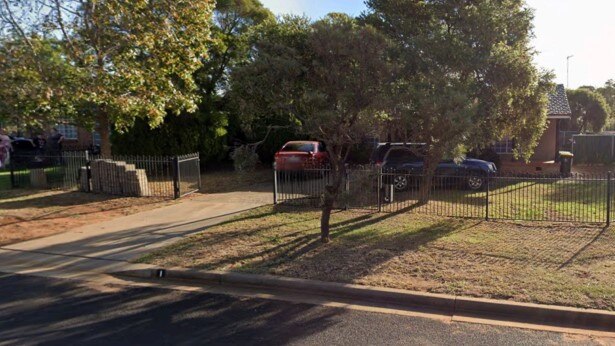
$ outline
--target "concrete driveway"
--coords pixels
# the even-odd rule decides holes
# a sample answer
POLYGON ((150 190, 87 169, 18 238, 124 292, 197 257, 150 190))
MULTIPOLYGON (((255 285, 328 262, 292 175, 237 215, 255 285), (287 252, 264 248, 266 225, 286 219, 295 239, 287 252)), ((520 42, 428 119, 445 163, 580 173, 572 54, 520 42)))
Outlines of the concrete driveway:
POLYGON ((107 273, 115 271, 148 267, 147 265, 135 264, 130 261, 188 235, 205 230, 209 227, 229 219, 241 212, 272 203, 272 193, 263 188, 256 191, 246 191, 201 195, 186 199, 177 204, 78 228, 52 236, 0 247, 0 271, 12 273, 25 273, 44 276, 67 277, 77 277, 93 274, 107 273))

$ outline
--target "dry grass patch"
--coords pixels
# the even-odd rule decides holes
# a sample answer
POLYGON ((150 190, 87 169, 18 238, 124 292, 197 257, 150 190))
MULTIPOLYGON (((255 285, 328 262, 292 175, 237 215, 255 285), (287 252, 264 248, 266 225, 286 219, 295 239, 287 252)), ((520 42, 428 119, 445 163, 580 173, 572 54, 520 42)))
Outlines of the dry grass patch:
POLYGON ((333 215, 333 243, 321 245, 318 234, 319 211, 277 211, 272 207, 263 207, 180 242, 143 258, 142 261, 170 267, 175 266, 263 273, 320 280, 352 283, 530 302, 615 310, 615 234, 613 229, 564 224, 497 222, 455 219, 406 213, 394 214, 369 214, 354 212, 338 212, 333 215))
POLYGON ((161 198, 144 198, 116 197, 89 193, 58 191, 41 191, 16 190, 12 191, 3 191, 0 200, 0 246, 59 233, 84 225, 101 222, 114 218, 160 207, 176 202, 161 198))
POLYGON ((273 171, 270 169, 262 168, 252 172, 244 173, 240 173, 230 170, 207 171, 201 176, 202 186, 201 191, 205 193, 217 193, 239 191, 247 189, 262 188, 267 188, 272 189, 268 186, 262 186, 265 185, 272 184, 273 178, 273 171))

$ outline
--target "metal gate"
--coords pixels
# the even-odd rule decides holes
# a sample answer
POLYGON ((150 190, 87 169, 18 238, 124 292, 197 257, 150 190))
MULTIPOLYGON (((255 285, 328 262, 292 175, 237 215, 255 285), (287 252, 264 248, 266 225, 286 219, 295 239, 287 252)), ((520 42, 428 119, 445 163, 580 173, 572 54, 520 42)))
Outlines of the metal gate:
POLYGON ((174 175, 173 179, 174 187, 174 198, 179 198, 201 190, 201 181, 200 160, 199 153, 185 155, 177 156, 173 157, 174 175))

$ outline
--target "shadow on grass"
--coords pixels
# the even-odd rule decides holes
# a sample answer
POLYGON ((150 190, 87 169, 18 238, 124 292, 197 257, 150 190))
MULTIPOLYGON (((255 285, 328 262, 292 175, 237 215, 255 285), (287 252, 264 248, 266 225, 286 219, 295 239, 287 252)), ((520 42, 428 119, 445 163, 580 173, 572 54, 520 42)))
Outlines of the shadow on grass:
MULTIPOLYGON (((320 240, 319 227, 314 225, 320 215, 312 213, 302 219, 248 230, 238 229, 227 232, 205 234, 197 240, 200 247, 207 248, 235 238, 248 237, 282 226, 292 225, 293 231, 287 233, 265 236, 257 246, 263 248, 256 251, 229 256, 211 261, 199 267, 203 269, 216 269, 234 266, 234 270, 266 273, 273 269, 282 267, 305 256, 306 261, 301 260, 299 266, 327 266, 335 267, 353 262, 352 258, 356 258, 356 263, 368 264, 349 268, 344 267, 345 282, 362 277, 365 273, 402 252, 414 251, 453 232, 463 229, 466 222, 458 220, 443 220, 422 228, 406 232, 387 232, 369 228, 401 214, 409 212, 418 206, 414 205, 392 213, 380 214, 368 213, 349 219, 331 223, 331 236, 334 240, 329 244, 322 244, 320 240), (380 251, 378 256, 373 256, 368 260, 361 258, 372 251, 386 249, 388 251, 380 251), (340 254, 345 255, 341 259, 340 254)), ((192 241, 185 241, 177 248, 173 248, 171 252, 182 251, 183 247, 187 249, 193 245, 192 241)), ((278 213, 274 210, 259 216, 278 213)), ((327 279, 317 275, 309 278, 327 279)), ((249 218, 259 218, 256 214, 249 218)), ((320 268, 311 272, 317 273, 320 268)))
POLYGON ((610 227, 605 225, 599 233, 598 233, 588 242, 581 248, 576 252, 567 260, 558 267, 558 270, 561 270, 572 264, 575 260, 589 248, 593 245, 608 231, 610 227))

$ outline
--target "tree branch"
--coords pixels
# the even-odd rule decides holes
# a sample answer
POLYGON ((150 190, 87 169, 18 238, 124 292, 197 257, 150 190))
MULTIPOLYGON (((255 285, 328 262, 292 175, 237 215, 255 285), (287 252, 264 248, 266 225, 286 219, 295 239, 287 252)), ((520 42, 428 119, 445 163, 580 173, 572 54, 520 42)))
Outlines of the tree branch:
POLYGON ((56 4, 57 20, 58 24, 66 42, 67 42, 73 54, 75 59, 79 61, 81 60, 78 55, 72 39, 68 34, 65 27, 62 17, 62 7, 59 0, 54 0, 55 6, 56 4))
POLYGON ((33 54, 37 55, 37 53, 29 37, 28 37, 15 18, 8 2, 8 0, 2 0, 2 2, 6 11, 8 17, 4 17, 9 21, 9 23, 13 28, 22 38, 30 48, 32 50, 33 54))

